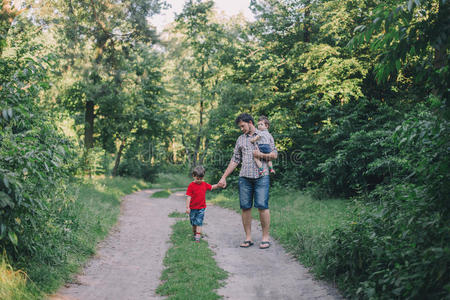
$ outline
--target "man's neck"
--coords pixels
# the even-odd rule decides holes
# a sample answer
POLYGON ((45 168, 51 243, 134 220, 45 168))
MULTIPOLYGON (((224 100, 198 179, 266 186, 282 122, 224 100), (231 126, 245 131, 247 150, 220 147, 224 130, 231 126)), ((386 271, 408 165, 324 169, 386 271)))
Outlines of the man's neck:
POLYGON ((256 127, 254 126, 249 126, 249 130, 247 134, 249 135, 253 135, 255 133, 256 129, 256 127))

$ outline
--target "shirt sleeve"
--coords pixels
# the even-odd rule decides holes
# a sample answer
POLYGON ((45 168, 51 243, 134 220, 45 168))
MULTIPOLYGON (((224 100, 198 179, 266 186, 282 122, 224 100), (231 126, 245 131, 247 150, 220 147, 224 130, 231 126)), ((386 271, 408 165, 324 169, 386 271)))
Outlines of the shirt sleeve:
POLYGON ((212 190, 212 185, 208 183, 205 182, 206 190, 212 190))
POLYGON ((189 184, 188 189, 187 187, 186 195, 188 196, 192 196, 192 184, 189 184))
POLYGON ((238 164, 241 163, 242 159, 242 155, 240 147, 239 148, 240 142, 240 136, 236 142, 236 143, 232 157, 232 159, 231 160, 238 164))

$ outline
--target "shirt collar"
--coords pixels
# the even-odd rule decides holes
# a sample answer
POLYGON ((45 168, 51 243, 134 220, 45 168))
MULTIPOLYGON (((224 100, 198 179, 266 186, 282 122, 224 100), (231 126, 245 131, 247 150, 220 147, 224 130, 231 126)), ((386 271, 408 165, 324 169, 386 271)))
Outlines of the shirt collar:
POLYGON ((259 131, 258 129, 255 129, 254 133, 252 135, 248 134, 246 134, 244 135, 248 137, 256 135, 260 132, 259 131))

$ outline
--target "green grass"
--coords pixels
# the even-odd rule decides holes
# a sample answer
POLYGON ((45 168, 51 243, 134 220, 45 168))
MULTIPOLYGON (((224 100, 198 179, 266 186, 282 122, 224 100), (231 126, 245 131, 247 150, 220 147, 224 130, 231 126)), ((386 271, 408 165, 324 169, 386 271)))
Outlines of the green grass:
MULTIPOLYGON (((305 265, 311 267, 315 273, 320 275, 320 273, 323 268, 321 264, 321 256, 327 246, 328 240, 333 230, 342 226, 346 226, 351 216, 351 211, 348 200, 338 199, 332 199, 316 200, 302 192, 293 190, 275 189, 271 190, 269 205, 271 212, 271 225, 270 232, 271 236, 277 239, 288 251, 292 253, 305 265)), ((210 202, 240 212, 239 203, 239 197, 236 189, 232 187, 211 199, 210 202)), ((255 208, 252 213, 255 219, 259 218, 258 212, 255 208)))
POLYGON ((196 299, 200 300, 205 299, 219 299, 220 297, 215 292, 222 284, 223 280, 227 279, 227 273, 218 267, 213 257, 214 253, 208 248, 208 244, 203 240, 199 243, 192 242, 192 228, 188 220, 177 221, 172 227, 173 231, 171 238, 172 247, 168 251, 164 260, 164 264, 166 268, 163 272, 161 277, 162 283, 157 289, 157 293, 165 296, 169 296, 169 299, 196 299))
POLYGON ((167 189, 169 190, 156 191, 158 192, 153 193, 151 197, 154 198, 166 198, 170 197, 171 193, 172 194, 171 190, 167 189))
POLYGON ((169 217, 174 218, 184 218, 188 216, 186 213, 179 212, 177 211, 173 211, 175 212, 171 212, 169 215, 169 217))
POLYGON ((3 255, 0 259, 0 299, 5 300, 10 300, 31 299, 35 298, 35 294, 33 294, 27 286, 27 281, 26 276, 23 272, 19 271, 14 271, 3 255))

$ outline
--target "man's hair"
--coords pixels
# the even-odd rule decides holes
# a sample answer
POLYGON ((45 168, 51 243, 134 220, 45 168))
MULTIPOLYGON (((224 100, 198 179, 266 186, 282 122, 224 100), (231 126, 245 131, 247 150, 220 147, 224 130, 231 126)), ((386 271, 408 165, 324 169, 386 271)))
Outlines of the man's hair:
POLYGON ((269 128, 270 124, 269 120, 266 116, 262 115, 260 116, 258 121, 263 121, 267 128, 269 128))
POLYGON ((235 123, 237 126, 241 120, 242 121, 248 123, 251 121, 254 126, 255 124, 253 117, 249 114, 245 113, 242 113, 236 118, 235 123))
POLYGON ((199 165, 194 168, 192 172, 192 176, 196 177, 203 178, 205 174, 205 169, 204 167, 199 165))

